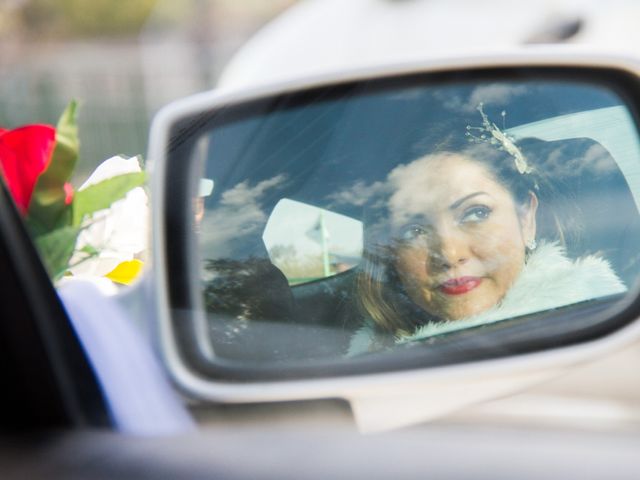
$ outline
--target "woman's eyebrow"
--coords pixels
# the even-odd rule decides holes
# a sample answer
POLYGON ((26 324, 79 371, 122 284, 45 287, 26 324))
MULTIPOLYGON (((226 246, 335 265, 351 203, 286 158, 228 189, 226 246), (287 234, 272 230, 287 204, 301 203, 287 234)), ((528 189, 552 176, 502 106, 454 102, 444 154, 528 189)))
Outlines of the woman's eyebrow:
POLYGON ((479 195, 489 195, 485 192, 481 191, 477 192, 475 192, 465 196, 451 204, 449 207, 450 211, 458 207, 466 201, 470 199, 479 195))

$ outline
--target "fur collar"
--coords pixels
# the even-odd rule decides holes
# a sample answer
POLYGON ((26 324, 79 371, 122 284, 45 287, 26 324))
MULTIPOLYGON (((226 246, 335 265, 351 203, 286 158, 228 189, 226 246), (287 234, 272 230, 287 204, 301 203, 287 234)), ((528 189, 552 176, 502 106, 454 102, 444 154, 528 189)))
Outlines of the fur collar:
MULTIPOLYGON (((436 335, 516 317, 536 312, 548 310, 592 299, 625 292, 626 288, 614 272, 607 260, 591 255, 572 260, 567 257, 562 247, 555 243, 541 243, 537 249, 530 255, 520 275, 500 303, 488 310, 468 318, 455 321, 431 322, 416 329, 413 334, 396 338, 396 344, 402 344, 425 339, 436 335)), ((370 351, 377 342, 373 324, 369 321, 353 335, 348 354, 350 356, 370 351)))

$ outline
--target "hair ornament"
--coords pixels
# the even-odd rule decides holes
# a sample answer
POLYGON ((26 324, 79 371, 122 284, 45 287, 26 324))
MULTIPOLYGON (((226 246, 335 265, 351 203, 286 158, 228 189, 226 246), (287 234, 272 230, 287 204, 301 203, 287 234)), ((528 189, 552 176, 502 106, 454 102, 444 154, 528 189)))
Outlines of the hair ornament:
MULTIPOLYGON (((476 106, 482 118, 482 127, 473 127, 467 124, 465 135, 472 141, 478 143, 489 143, 493 145, 498 145, 500 149, 505 151, 513 157, 517 171, 521 174, 528 174, 534 170, 528 164, 520 149, 516 145, 514 139, 505 132, 501 130, 495 123, 491 122, 483 110, 483 103, 481 102, 476 106), (479 136, 472 133, 474 131, 479 132, 479 136)), ((506 112, 502 110, 501 115, 504 123, 506 112)))

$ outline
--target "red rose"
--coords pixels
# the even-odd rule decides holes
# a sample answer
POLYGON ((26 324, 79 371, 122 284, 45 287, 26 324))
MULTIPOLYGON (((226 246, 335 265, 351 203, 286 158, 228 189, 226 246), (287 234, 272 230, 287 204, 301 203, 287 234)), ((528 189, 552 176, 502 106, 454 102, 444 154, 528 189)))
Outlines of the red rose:
POLYGON ((48 125, 28 125, 12 130, 6 130, 0 129, 0 171, 13 198, 18 207, 23 214, 27 212, 36 182, 41 173, 47 169, 51 160, 55 145, 56 129, 48 125))

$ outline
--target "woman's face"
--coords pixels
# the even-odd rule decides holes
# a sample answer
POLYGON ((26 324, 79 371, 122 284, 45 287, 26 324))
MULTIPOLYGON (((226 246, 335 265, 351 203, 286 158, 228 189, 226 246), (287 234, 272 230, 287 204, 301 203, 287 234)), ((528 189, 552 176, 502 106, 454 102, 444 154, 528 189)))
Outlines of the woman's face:
POLYGON ((499 183, 484 165, 465 156, 454 154, 442 154, 422 158, 393 172, 391 179, 396 188, 390 200, 395 236, 395 268, 406 291, 414 302, 428 312, 442 319, 455 320, 471 316, 495 306, 504 296, 523 268, 525 257, 525 245, 535 238, 535 215, 538 201, 532 193, 528 205, 517 205, 509 191, 499 183))

